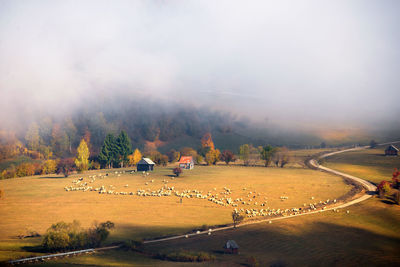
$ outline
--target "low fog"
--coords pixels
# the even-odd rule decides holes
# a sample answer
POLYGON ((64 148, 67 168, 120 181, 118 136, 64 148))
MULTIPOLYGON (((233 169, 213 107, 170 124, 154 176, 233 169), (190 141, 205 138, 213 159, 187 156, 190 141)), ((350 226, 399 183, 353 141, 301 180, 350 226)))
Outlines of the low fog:
POLYGON ((0 1, 0 120, 2 127, 13 127, 17 124, 27 123, 38 114, 65 115, 92 105, 119 108, 118 98, 136 100, 155 108, 157 102, 173 107, 180 106, 218 110, 244 116, 267 127, 272 124, 287 127, 362 127, 372 129, 390 123, 399 123, 400 70, 399 1, 204 1, 4 1, 0 1))

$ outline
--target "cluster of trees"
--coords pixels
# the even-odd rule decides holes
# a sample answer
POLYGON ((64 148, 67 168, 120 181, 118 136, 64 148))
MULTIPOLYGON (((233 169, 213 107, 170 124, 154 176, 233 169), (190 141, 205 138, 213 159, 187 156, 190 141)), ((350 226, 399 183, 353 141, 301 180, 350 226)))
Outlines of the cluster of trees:
POLYGON ((290 162, 290 156, 288 148, 284 147, 273 147, 269 145, 263 146, 265 147, 260 146, 256 148, 250 144, 245 144, 239 147, 239 157, 243 162, 245 166, 252 166, 256 165, 259 160, 263 160, 266 168, 273 163, 274 163, 276 167, 280 167, 282 168, 290 162))
POLYGON ((107 168, 116 167, 123 167, 129 163, 129 159, 128 157, 132 152, 132 147, 130 139, 125 131, 121 131, 117 138, 112 134, 107 134, 98 156, 98 160, 103 167, 109 167, 107 168))
POLYGON ((43 238, 42 242, 42 246, 45 250, 50 251, 57 251, 71 249, 79 249, 97 247, 101 245, 107 238, 110 232, 110 230, 114 228, 114 223, 109 221, 101 223, 95 222, 91 228, 87 229, 83 229, 78 221, 75 220, 71 223, 59 222, 51 226, 46 232, 43 238))

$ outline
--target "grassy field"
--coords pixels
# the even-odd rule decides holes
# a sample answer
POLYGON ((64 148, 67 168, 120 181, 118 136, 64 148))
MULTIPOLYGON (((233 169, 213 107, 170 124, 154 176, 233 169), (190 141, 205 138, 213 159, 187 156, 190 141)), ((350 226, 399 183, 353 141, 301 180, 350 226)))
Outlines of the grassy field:
MULTIPOLYGON (((157 260, 134 252, 115 250, 77 257, 62 259, 40 264, 50 266, 207 266, 246 266, 250 257, 255 257, 261 266, 400 266, 400 208, 376 197, 336 213, 332 211, 266 223, 262 223, 211 234, 144 246, 145 251, 155 253, 166 253, 184 250, 208 252, 216 257, 215 262, 199 263, 180 263, 157 260), (223 244, 232 238, 240 245, 240 255, 223 254, 223 244)), ((68 178, 54 178, 50 177, 21 178, 0 182, 0 187, 5 188, 6 198, 0 202, 0 211, 7 215, 0 225, 0 259, 30 255, 23 246, 36 246, 41 238, 19 240, 14 236, 30 230, 42 232, 52 223, 59 220, 70 221, 76 218, 88 227, 93 220, 113 220, 117 225, 108 242, 129 239, 183 233, 203 225, 231 223, 230 213, 234 207, 218 205, 203 199, 183 199, 182 205, 177 197, 148 197, 113 195, 100 195, 95 192, 66 192, 63 188, 79 176, 68 178)), ((252 208, 255 202, 267 201, 267 205, 272 208, 299 207, 303 202, 310 203, 312 195, 316 201, 337 197, 351 189, 340 178, 316 171, 305 169, 300 163, 310 155, 321 151, 298 150, 291 152, 292 160, 291 168, 274 168, 227 166, 198 167, 179 178, 172 179, 170 167, 158 169, 147 178, 139 174, 129 174, 113 175, 103 179, 97 179, 93 185, 114 185, 117 190, 126 191, 149 188, 154 191, 164 185, 163 180, 168 180, 167 186, 174 186, 177 190, 194 189, 223 195, 224 187, 231 188, 231 198, 248 198, 250 190, 256 193, 251 205, 240 206, 252 208), (289 196, 287 200, 282 201, 279 196, 289 196)), ((381 149, 347 153, 329 158, 325 165, 334 168, 345 164, 348 169, 338 169, 373 181, 378 174, 391 176, 393 165, 397 164, 396 158, 387 158, 395 163, 387 162, 385 157, 378 156, 381 149)), ((94 173, 84 175, 85 179, 94 173)))
POLYGON ((388 157, 384 156, 384 151, 385 147, 380 147, 375 149, 369 149, 339 154, 325 159, 323 165, 346 173, 354 175, 372 182, 376 184, 383 180, 391 180, 393 172, 395 168, 400 168, 400 157, 388 157))
POLYGON ((148 238, 181 233, 206 225, 214 225, 231 223, 231 213, 234 207, 220 205, 204 199, 186 198, 180 204, 180 198, 175 196, 155 197, 145 197, 134 195, 118 195, 100 194, 94 191, 65 191, 64 186, 77 186, 71 182, 82 176, 84 181, 94 188, 104 186, 109 189, 112 184, 115 191, 135 192, 140 189, 154 191, 166 186, 173 187, 175 191, 192 190, 202 191, 203 194, 219 194, 218 198, 226 198, 224 186, 233 192, 228 196, 233 199, 241 198, 247 203, 238 202, 238 208, 259 208, 282 209, 300 207, 305 203, 313 203, 339 197, 351 188, 339 178, 325 173, 299 168, 278 168, 223 166, 196 166, 195 170, 187 171, 179 178, 172 178, 171 167, 160 168, 146 177, 139 173, 111 174, 104 178, 97 178, 92 184, 89 177, 100 172, 91 172, 84 175, 77 175, 67 178, 52 175, 10 179, 0 181, 0 186, 5 195, 0 202, 0 212, 2 216, 0 223, 0 260, 29 255, 22 247, 37 245, 41 240, 37 238, 20 240, 15 237, 34 231, 43 234, 50 225, 59 221, 70 222, 75 219, 80 221, 84 227, 90 226, 94 220, 101 221, 112 220, 116 225, 116 229, 109 238, 109 242, 130 239, 148 238), (280 196, 287 196, 288 200, 281 200, 280 196))
POLYGON ((210 236, 201 236, 145 246, 145 250, 149 251, 166 253, 180 250, 208 252, 216 256, 216 261, 202 264, 184 263, 177 263, 147 258, 137 253, 119 250, 109 251, 93 255, 58 260, 44 264, 50 266, 88 266, 92 265, 105 266, 240 266, 246 266, 249 257, 255 257, 261 266, 400 266, 400 256, 398 252, 400 247, 400 210, 398 206, 386 204, 376 198, 374 198, 350 207, 337 213, 331 211, 273 222, 272 224, 264 223, 242 227, 237 229, 214 233, 210 236), (235 240, 240 247, 240 255, 223 254, 223 243, 231 239, 235 240))

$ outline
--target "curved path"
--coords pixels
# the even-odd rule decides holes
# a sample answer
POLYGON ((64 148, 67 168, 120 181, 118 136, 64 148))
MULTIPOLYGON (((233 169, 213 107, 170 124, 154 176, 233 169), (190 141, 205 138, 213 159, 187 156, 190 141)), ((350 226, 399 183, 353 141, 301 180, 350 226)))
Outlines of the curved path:
MULTIPOLYGON (((369 148, 369 146, 363 146, 359 147, 337 151, 321 155, 316 160, 315 158, 308 160, 309 165, 318 170, 323 171, 349 179, 361 185, 366 189, 366 193, 359 197, 350 201, 328 208, 305 213, 298 214, 253 221, 246 222, 238 225, 235 227, 242 227, 247 225, 267 222, 270 222, 295 217, 318 213, 344 208, 363 201, 372 197, 373 194, 376 190, 376 186, 365 180, 348 174, 344 173, 319 165, 317 160, 338 154, 353 151, 361 150, 369 148)), ((110 246, 112 247, 107 247, 95 249, 82 250, 56 254, 21 259, 9 261, 10 264, 18 264, 40 260, 51 259, 73 255, 83 254, 102 250, 106 250, 118 248, 120 246, 110 246)), ((234 225, 221 227, 204 231, 198 231, 195 233, 174 236, 144 241, 144 244, 156 243, 171 240, 187 238, 204 234, 210 235, 214 232, 226 230, 234 228, 234 225)), ((393 141, 395 142, 381 143, 379 146, 396 143, 400 143, 400 141, 393 141)))

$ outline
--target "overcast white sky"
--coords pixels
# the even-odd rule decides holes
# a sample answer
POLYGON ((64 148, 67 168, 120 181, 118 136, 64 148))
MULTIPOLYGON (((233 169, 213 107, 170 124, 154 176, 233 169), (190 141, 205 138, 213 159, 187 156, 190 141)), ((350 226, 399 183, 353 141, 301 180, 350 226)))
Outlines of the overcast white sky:
POLYGON ((66 110, 84 104, 87 98, 106 98, 110 95, 148 95, 163 101, 181 101, 223 109, 264 119, 308 123, 314 118, 321 123, 389 120, 399 117, 400 83, 400 1, 393 0, 291 1, 62 1, 0 1, 0 120, 4 122, 11 118, 23 117, 27 107, 45 107, 53 112, 66 110))

